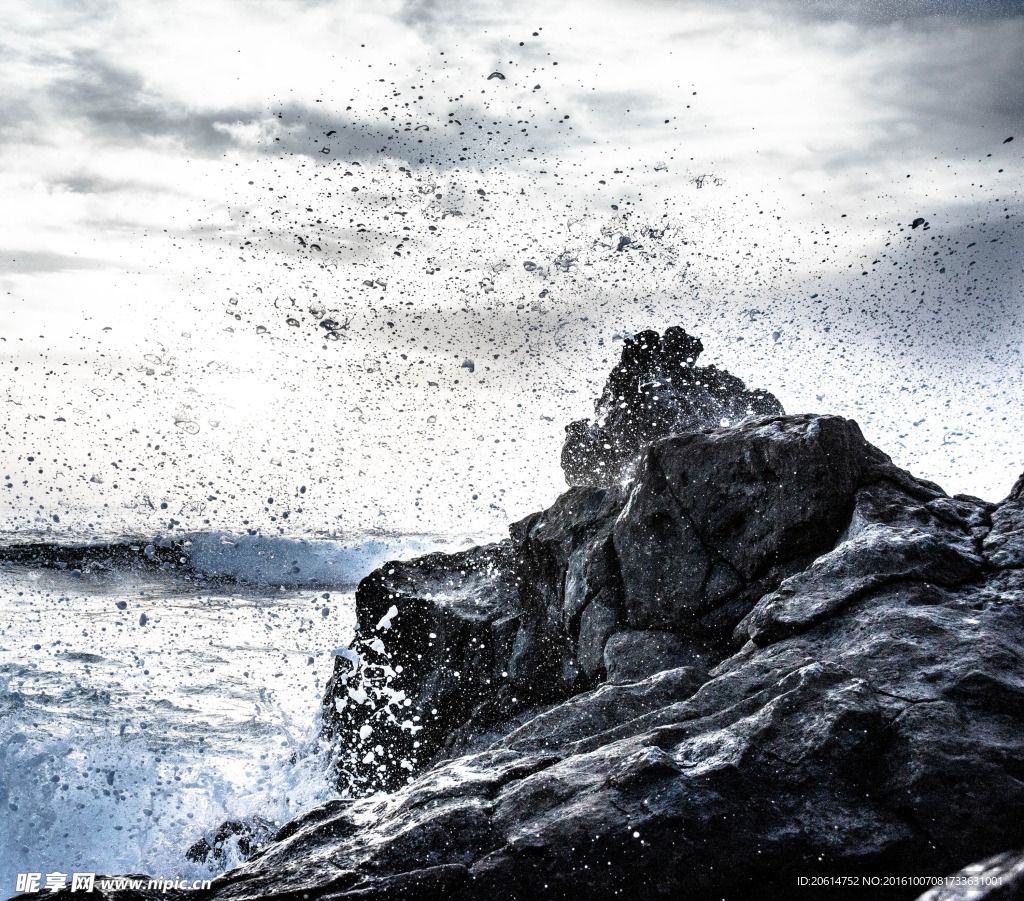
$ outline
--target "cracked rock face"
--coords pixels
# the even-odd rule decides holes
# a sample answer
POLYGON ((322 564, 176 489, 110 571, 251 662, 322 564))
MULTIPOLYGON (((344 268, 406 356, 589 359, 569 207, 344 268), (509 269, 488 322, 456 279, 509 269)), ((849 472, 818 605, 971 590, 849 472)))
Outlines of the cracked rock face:
POLYGON ((733 424, 754 417, 783 414, 783 407, 773 395, 763 390, 748 390, 740 379, 714 366, 700 367, 695 364, 704 347, 699 338, 688 335, 681 327, 671 327, 662 335, 649 330, 625 339, 620 362, 613 370, 595 407, 595 420, 579 420, 567 426, 561 461, 568 485, 611 486, 630 474, 643 448, 658 438, 733 424))

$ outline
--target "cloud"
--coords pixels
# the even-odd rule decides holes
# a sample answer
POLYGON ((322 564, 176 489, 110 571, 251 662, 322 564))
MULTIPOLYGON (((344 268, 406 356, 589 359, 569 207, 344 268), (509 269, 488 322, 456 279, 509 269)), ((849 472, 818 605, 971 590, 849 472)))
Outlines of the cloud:
MULTIPOLYGON (((24 4, 23 15, 0 14, 7 44, 0 56, 0 184, 7 214, 0 223, 4 290, 25 309, 48 310, 47 322, 70 323, 134 378, 144 348, 179 358, 173 380, 116 386, 134 427, 179 439, 167 411, 231 390, 217 363, 247 373, 236 394, 257 409, 278 405, 276 424, 212 409, 208 416, 234 425, 206 429, 160 474, 169 487, 216 479, 245 499, 253 482, 283 478, 255 449, 281 435, 310 435, 311 460, 295 458, 295 480, 331 483, 337 507, 358 510, 376 486, 338 482, 339 456, 392 489, 422 475, 458 514, 468 510, 456 467, 496 493, 516 482, 521 513, 537 505, 536 489, 558 482, 556 445, 565 419, 587 413, 617 332, 681 322, 703 332, 709 355, 798 407, 818 408, 817 393, 871 427, 883 445, 899 440, 908 396, 933 414, 993 357, 1001 367, 1020 324, 997 329, 984 320, 1008 312, 1020 292, 1019 231, 998 217, 1020 212, 1013 192, 1023 140, 1001 145, 1022 120, 1021 17, 1010 3, 666 2, 466 3, 414 0, 369 4, 173 0, 153 6, 111 0, 101 7, 24 4), (962 243, 986 217, 1005 244, 978 244, 943 273, 934 237, 962 243), (320 305, 353 327, 333 343, 321 323, 320 305), (672 225, 671 240, 637 239, 640 222, 672 225), (538 403, 555 421, 537 445, 538 403), (709 171, 725 181, 697 189, 692 176, 709 171), (564 250, 578 254, 568 271, 554 264, 564 250), (931 369, 928 392, 912 382, 920 369, 931 369), (932 228, 898 232, 920 214, 932 228), (403 465, 392 471, 371 468, 389 456, 403 465), (239 464, 218 470, 222 451, 239 464), (638 240, 619 252, 621 234, 638 240)), ((82 446, 98 447, 109 424, 83 363, 82 446)), ((1017 383, 1008 375, 1002 389, 980 389, 1004 452, 1013 439, 996 423, 1017 383)), ((403 491, 394 492, 395 525, 415 519, 403 491)), ((54 333, 50 354, 94 344, 54 333)), ((931 476, 956 469, 936 456, 931 476)))
MULTIPOLYGON (((795 17, 811 20, 832 21, 846 21, 869 24, 900 22, 939 17, 950 18, 963 22, 974 20, 1006 19, 1024 15, 1024 4, 1019 0, 868 0, 777 0, 757 5, 762 8, 778 8, 795 17)), ((750 8, 751 4, 742 0, 731 5, 738 9, 750 8)))
POLYGON ((209 155, 218 154, 233 144, 231 136, 221 126, 226 123, 253 120, 264 111, 235 107, 226 107, 211 111, 190 110, 181 103, 146 88, 141 74, 111 63, 98 48, 75 50, 63 68, 68 71, 44 88, 52 126, 59 129, 70 123, 81 124, 89 136, 103 143, 130 145, 149 139, 169 139, 188 152, 209 155))
POLYGON ((8 274, 31 274, 108 268, 111 261, 46 251, 33 251, 0 248, 0 270, 8 274))

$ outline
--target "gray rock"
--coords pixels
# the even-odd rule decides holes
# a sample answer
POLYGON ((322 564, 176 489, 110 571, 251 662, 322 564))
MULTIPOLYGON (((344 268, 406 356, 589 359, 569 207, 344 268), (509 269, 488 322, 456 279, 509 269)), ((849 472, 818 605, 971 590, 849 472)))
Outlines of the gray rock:
POLYGON ((672 632, 641 630, 629 630, 616 633, 610 637, 604 647, 604 663, 608 682, 613 683, 635 682, 657 673, 685 666, 695 667, 699 671, 707 671, 707 662, 702 654, 689 642, 672 632))
POLYGON ((627 503, 614 527, 615 548, 619 559, 627 621, 632 628, 699 632, 700 620, 764 574, 793 560, 805 563, 832 546, 848 523, 858 481, 865 464, 867 445, 855 423, 836 417, 799 416, 755 421, 731 428, 667 438, 652 445, 642 459, 627 503))
MULTIPOLYGON (((213 896, 244 898, 285 891, 317 897, 386 897, 400 891, 462 899, 615 898, 623 892, 702 899, 788 897, 799 874, 943 874, 1024 840, 1024 571, 994 565, 981 554, 988 523, 1007 522, 1006 506, 952 497, 898 469, 861 439, 854 425, 832 418, 788 417, 748 423, 733 429, 665 439, 652 446, 627 489, 572 489, 552 508, 517 525, 502 558, 517 588, 493 612, 518 617, 508 659, 526 675, 551 680, 517 708, 486 699, 469 716, 492 707, 489 728, 457 726, 461 744, 439 742, 434 762, 391 795, 350 802, 339 827, 309 826, 224 878, 213 896), (712 640, 703 624, 709 608, 745 609, 732 645, 712 640), (668 520, 661 531, 640 526, 658 514, 668 520), (670 627, 635 629, 622 624, 653 621, 670 627), (565 660, 576 661, 582 674, 566 675, 565 660), (341 862, 325 875, 324 860, 341 862)), ((909 886, 894 897, 921 893, 909 886)), ((1004 547, 1019 541, 1010 529, 1004 547)))
POLYGON ((1013 487, 1008 499, 993 512, 991 518, 991 529, 985 537, 983 543, 984 553, 993 566, 1002 567, 1024 567, 1024 476, 1013 487))
POLYGON ((855 536, 831 552, 820 557, 806 570, 784 581, 778 589, 762 598, 738 627, 738 632, 745 632, 758 646, 763 646, 806 629, 875 589, 889 582, 909 580, 947 586, 974 580, 981 574, 981 561, 978 556, 964 551, 959 545, 946 543, 934 535, 910 528, 896 529, 881 525, 869 525, 860 529, 855 536))
POLYGON ((589 603, 581 617, 578 641, 578 660, 587 676, 593 677, 599 674, 604 665, 605 644, 615 630, 618 623, 618 616, 616 610, 604 602, 600 595, 589 603))
POLYGON ((615 898, 622 891, 698 898, 775 898, 792 891, 797 875, 943 873, 1024 839, 1024 788, 1016 761, 1024 758, 1024 632, 1020 625, 1024 585, 1002 574, 994 585, 986 577, 951 591, 909 578, 882 585, 823 619, 817 628, 758 649, 753 643, 723 661, 710 675, 683 666, 632 684, 599 686, 538 713, 487 751, 438 764, 389 797, 352 802, 335 816, 305 827, 217 882, 213 897, 250 898, 288 891, 316 897, 390 897, 400 876, 428 898, 435 889, 454 899, 565 897, 615 898))

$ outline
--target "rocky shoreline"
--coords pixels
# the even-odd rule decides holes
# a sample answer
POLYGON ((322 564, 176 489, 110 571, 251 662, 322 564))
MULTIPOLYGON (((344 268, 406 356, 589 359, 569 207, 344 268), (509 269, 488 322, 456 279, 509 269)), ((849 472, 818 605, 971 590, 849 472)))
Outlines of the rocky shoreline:
MULTIPOLYGON (((204 898, 487 899, 662 897, 699 899, 833 897, 840 888, 797 884, 799 877, 941 876, 985 860, 969 872, 1000 875, 999 887, 935 887, 927 898, 1019 898, 1024 886, 1024 779, 1024 476, 999 505, 945 491, 899 468, 841 416, 784 415, 777 400, 720 371, 694 366, 701 343, 677 329, 663 336, 647 331, 628 343, 590 422, 570 426, 563 458, 571 488, 550 507, 511 526, 509 539, 492 546, 386 564, 364 579, 357 592, 358 639, 339 655, 324 700, 324 739, 337 749, 339 798, 286 825, 244 865, 217 878, 204 898)), ((907 884, 876 888, 858 897, 915 898, 925 889, 907 884)))

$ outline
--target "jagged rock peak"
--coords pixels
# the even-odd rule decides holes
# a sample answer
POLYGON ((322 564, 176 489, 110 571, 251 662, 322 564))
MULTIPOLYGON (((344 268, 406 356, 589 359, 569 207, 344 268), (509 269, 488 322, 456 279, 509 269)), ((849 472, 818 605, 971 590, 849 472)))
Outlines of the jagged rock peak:
POLYGON ((782 404, 771 394, 760 389, 748 390, 742 380, 714 366, 700 367, 695 362, 703 350, 702 341, 675 325, 661 335, 649 329, 625 339, 620 362, 614 367, 595 406, 595 420, 577 420, 566 427, 567 435, 560 460, 568 484, 575 486, 611 486, 629 474, 643 448, 657 438, 737 423, 751 417, 783 415, 782 404))

